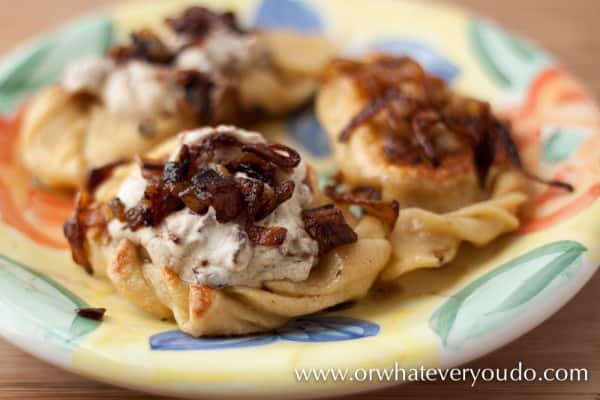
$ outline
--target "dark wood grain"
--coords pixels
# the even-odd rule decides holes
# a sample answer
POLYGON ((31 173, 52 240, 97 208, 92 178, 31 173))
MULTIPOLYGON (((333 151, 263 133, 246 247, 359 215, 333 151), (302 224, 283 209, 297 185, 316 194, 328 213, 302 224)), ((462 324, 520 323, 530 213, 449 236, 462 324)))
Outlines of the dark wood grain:
MULTIPOLYGON (((369 394, 369 399, 425 399, 531 399, 566 400, 577 399, 600 400, 600 275, 597 275, 565 308, 539 327, 510 345, 470 365, 469 367, 512 368, 521 360, 526 366, 538 369, 565 367, 589 368, 590 380, 586 383, 482 383, 473 388, 466 384, 434 383, 405 385, 369 394)), ((600 98, 600 0, 459 0, 453 2, 495 19, 507 28, 530 38, 553 53, 566 67, 580 77, 596 98, 600 98)), ((149 396, 95 382, 58 369, 28 355, 0 340, 0 399, 110 399, 114 398, 145 399, 149 396)), ((97 0, 0 0, 0 53, 6 52, 24 39, 37 35, 69 18, 102 5, 116 2, 97 0)))

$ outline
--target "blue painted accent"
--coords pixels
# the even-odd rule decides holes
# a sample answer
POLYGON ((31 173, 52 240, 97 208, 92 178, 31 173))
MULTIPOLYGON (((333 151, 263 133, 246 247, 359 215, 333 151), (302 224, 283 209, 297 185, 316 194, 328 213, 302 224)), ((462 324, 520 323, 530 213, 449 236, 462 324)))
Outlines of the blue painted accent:
POLYGON ((300 342, 321 342, 340 341, 358 339, 377 335, 380 329, 378 325, 370 322, 346 317, 334 316, 315 316, 306 318, 299 318, 291 321, 282 328, 278 330, 280 337, 285 340, 300 342))
POLYGON ((286 130, 289 136, 293 139, 312 155, 316 157, 325 157, 331 155, 331 148, 328 137, 319 123, 312 109, 309 109, 287 119, 286 124, 286 130))
POLYGON ((429 45, 420 41, 411 39, 383 39, 375 42, 368 46, 369 51, 377 51, 409 56, 419 62, 424 68, 428 72, 443 79, 447 82, 452 82, 458 75, 460 70, 440 53, 429 45))
POLYGON ((271 29, 289 29, 300 32, 311 33, 316 33, 324 31, 324 23, 318 11, 313 8, 306 1, 292 0, 263 0, 258 7, 255 13, 254 24, 259 27, 271 29))
POLYGON ((275 342, 277 340, 277 336, 270 334, 254 335, 235 338, 195 338, 184 333, 178 330, 172 330, 153 335, 150 339, 150 348, 153 350, 177 350, 182 351, 189 350, 213 350, 260 346, 275 342))
POLYGON ((163 332, 150 336, 150 346, 151 350, 174 351, 217 350, 260 346, 273 343, 280 340, 298 342, 330 342, 351 340, 374 336, 378 334, 380 327, 375 323, 347 317, 317 315, 310 317, 303 317, 291 321, 283 327, 271 333, 230 338, 195 338, 177 330, 163 332))

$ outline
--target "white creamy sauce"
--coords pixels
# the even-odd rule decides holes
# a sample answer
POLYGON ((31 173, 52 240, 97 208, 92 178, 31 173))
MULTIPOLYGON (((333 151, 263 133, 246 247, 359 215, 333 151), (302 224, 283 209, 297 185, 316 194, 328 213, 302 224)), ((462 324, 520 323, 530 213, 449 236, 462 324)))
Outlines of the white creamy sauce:
MULTIPOLYGON (((262 143, 266 143, 265 138, 259 133, 238 128, 232 125, 220 125, 216 127, 206 127, 188 131, 181 135, 180 136, 180 144, 187 144, 199 142, 211 135, 217 133, 226 133, 237 138, 239 140, 245 143, 251 144, 262 143)), ((176 156, 177 152, 173 152, 173 158, 176 156)))
MULTIPOLYGON (((208 75, 217 82, 232 78, 231 74, 246 67, 257 53, 256 35, 239 34, 218 26, 198 45, 191 44, 185 50, 178 52, 172 67, 161 66, 138 60, 133 60, 117 66, 110 58, 91 57, 75 62, 68 66, 63 77, 62 86, 69 92, 85 92, 97 96, 112 113, 126 117, 141 119, 150 119, 158 115, 171 115, 177 111, 177 97, 181 95, 174 82, 176 70, 197 70, 208 75)), ((176 36, 171 39, 174 50, 190 42, 185 36, 176 36)))
POLYGON ((111 113, 125 117, 140 119, 150 118, 159 115, 168 115, 176 112, 176 102, 177 90, 175 86, 172 73, 169 69, 157 66, 141 61, 134 60, 122 65, 117 65, 109 59, 89 58, 71 64, 67 69, 61 85, 69 92, 85 92, 97 96, 111 113))
POLYGON ((245 67, 251 60, 253 55, 256 53, 257 41, 255 35, 241 35, 222 28, 218 28, 209 33, 207 37, 202 41, 200 45, 192 45, 188 47, 179 54, 176 61, 177 67, 181 69, 194 69, 212 75, 221 75, 223 71, 232 69, 239 70, 245 67))
POLYGON ((74 92, 88 92, 92 94, 97 94, 101 91, 107 78, 114 68, 114 63, 109 59, 94 57, 89 57, 76 62, 72 63, 67 67, 62 84, 67 91, 74 92))
POLYGON ((169 114, 176 112, 176 88, 169 70, 165 68, 157 67, 144 62, 132 61, 115 69, 113 73, 109 76, 102 92, 102 96, 109 111, 115 113, 126 116, 141 118, 154 115, 169 114))
POLYGON ((211 74, 213 70, 213 66, 206 53, 201 48, 197 47, 191 47, 181 52, 177 59, 177 67, 183 70, 197 70, 206 74, 211 74))
POLYGON ((134 172, 124 180, 119 189, 117 196, 127 209, 131 208, 138 204, 143 198, 147 184, 146 180, 142 177, 141 170, 137 167, 134 172))
MULTIPOLYGON (((275 247, 255 245, 248 238, 242 226, 237 222, 218 223, 213 207, 204 215, 199 215, 186 208, 170 215, 158 226, 141 228, 134 232, 117 220, 112 220, 108 227, 110 236, 117 241, 125 237, 145 249, 153 265, 157 267, 170 266, 185 282, 213 287, 231 286, 235 285, 257 287, 266 281, 286 279, 297 281, 305 280, 318 260, 318 244, 305 231, 300 212, 311 205, 312 193, 305 183, 306 169, 305 164, 300 164, 288 178, 296 182, 293 196, 283 203, 268 216, 256 224, 263 226, 280 226, 287 229, 286 238, 282 245, 275 247)), ((117 195, 127 208, 134 206, 143 196, 146 183, 138 170, 123 182, 117 195)), ((188 132, 180 137, 180 143, 195 142, 218 131, 230 131, 232 127, 206 128, 188 132)), ((258 133, 235 129, 235 136, 247 143, 264 142, 264 138, 258 133)))

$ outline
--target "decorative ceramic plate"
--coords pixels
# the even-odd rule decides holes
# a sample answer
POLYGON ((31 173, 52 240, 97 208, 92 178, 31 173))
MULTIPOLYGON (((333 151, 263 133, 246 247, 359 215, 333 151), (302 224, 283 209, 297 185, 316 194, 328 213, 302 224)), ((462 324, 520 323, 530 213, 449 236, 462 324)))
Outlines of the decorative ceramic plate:
MULTIPOLYGON (((67 62, 94 53, 101 53, 134 28, 156 23, 185 6, 181 1, 135 3, 89 16, 28 45, 10 56, 0 66, 0 270, 0 333, 14 344, 58 366, 103 381, 147 391, 180 396, 214 395, 273 396, 280 394, 309 397, 356 392, 384 384, 351 382, 297 383, 293 369, 335 367, 351 369, 393 366, 394 361, 405 367, 451 367, 495 350, 533 328, 559 309, 587 282, 600 262, 600 181, 600 162, 600 114, 584 90, 571 75, 560 68, 550 56, 489 22, 449 7, 413 1, 383 0, 367 4, 362 0, 298 1, 290 0, 206 1, 211 6, 234 9, 245 22, 268 28, 288 28, 306 32, 323 32, 338 41, 349 55, 375 49, 408 54, 461 91, 490 101, 498 112, 511 118, 524 156, 543 176, 565 179, 577 187, 571 196, 550 188, 538 194, 523 219, 521 231, 480 249, 462 246, 458 259, 446 268, 414 272, 402 277, 397 294, 375 294, 353 306, 295 320, 273 333, 228 339, 194 339, 179 332, 174 324, 146 315, 115 294, 108 283, 91 277, 73 263, 60 228, 72 205, 72 198, 35 188, 19 164, 16 146, 21 113, 30 94, 57 80, 67 62), (101 323, 76 317, 74 309, 90 305, 108 308, 107 318, 101 323)), ((268 130, 304 150, 305 156, 323 171, 330 170, 329 145, 313 115, 309 112, 269 125, 268 130)))

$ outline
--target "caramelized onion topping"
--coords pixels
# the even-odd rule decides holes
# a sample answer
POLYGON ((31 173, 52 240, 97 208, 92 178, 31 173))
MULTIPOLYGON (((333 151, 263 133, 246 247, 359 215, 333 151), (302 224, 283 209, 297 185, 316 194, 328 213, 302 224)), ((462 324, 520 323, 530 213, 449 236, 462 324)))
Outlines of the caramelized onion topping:
POLYGON ((63 226, 63 233, 70 245, 73 260, 78 264, 84 267, 88 273, 92 274, 92 267, 89 261, 85 245, 86 233, 88 229, 95 227, 102 227, 112 216, 111 207, 103 204, 96 204, 93 200, 93 191, 105 180, 111 175, 113 170, 124 162, 122 161, 117 161, 100 168, 93 169, 88 174, 81 190, 77 195, 75 199, 75 206, 73 211, 63 226))
POLYGON ((109 211, 102 205, 92 205, 88 203, 88 195, 84 190, 77 195, 75 208, 71 216, 67 220, 63 226, 63 232, 69 243, 71 250, 73 260, 78 264, 83 266, 88 273, 92 273, 92 268, 89 262, 85 247, 86 233, 88 229, 103 226, 110 217, 109 211))
POLYGON ((287 230, 282 227, 266 227, 260 226, 250 223, 248 223, 245 228, 247 234, 250 240, 255 243, 259 245, 268 246, 280 246, 285 240, 287 234, 287 230))
POLYGON ((208 169, 195 175, 191 180, 194 193, 197 203, 203 207, 195 212, 203 214, 209 206, 215 209, 217 220, 221 223, 229 222, 237 218, 244 208, 243 197, 236 179, 230 176, 222 176, 212 169, 208 169))
MULTIPOLYGON (((86 253, 84 245, 85 243, 85 227, 80 222, 77 216, 70 216, 63 226, 63 232, 69 243, 71 250, 72 258, 74 262, 84 267, 88 273, 92 274, 92 268, 86 253)), ((78 214, 77 209, 74 214, 78 214)))
POLYGON ((115 197, 116 198, 111 199, 108 204, 111 210, 112 214, 112 216, 122 222, 126 222, 126 210, 125 206, 121 201, 119 198, 115 197))
POLYGON ((282 144, 270 144, 259 143, 255 144, 242 146, 242 151, 252 153, 257 155, 266 161, 270 162, 282 168, 295 168, 301 161, 300 155, 294 150, 282 144), (281 153, 285 153, 285 155, 281 153))
MULTIPOLYGON (((135 158, 147 183, 142 200, 128 210, 119 198, 114 198, 105 204, 94 202, 91 193, 110 173, 118 163, 93 171, 84 189, 78 195, 75 211, 64 226, 65 235, 69 240, 74 260, 92 272, 85 248, 85 237, 87 229, 94 226, 104 226, 114 217, 124 223, 133 231, 158 225, 170 214, 186 207, 196 214, 204 215, 211 206, 215 212, 217 221, 221 223, 236 221, 242 224, 250 240, 256 244, 266 246, 279 246, 284 242, 287 234, 286 227, 264 226, 257 224, 294 195, 295 182, 284 177, 301 162, 299 153, 286 146, 277 144, 244 144, 231 133, 220 132, 204 138, 201 142, 182 145, 176 157, 170 161, 135 158), (246 176, 234 176, 238 172, 243 172, 246 176)), ((320 252, 324 253, 337 246, 356 240, 356 235, 346 223, 340 211, 331 207, 324 211, 316 211, 303 215, 307 232, 319 242, 320 252)))
POLYGON ((88 172, 83 185, 86 191, 92 192, 110 176, 115 168, 122 165, 126 163, 126 160, 119 160, 114 162, 107 164, 101 167, 92 169, 88 172))
POLYGON ((441 166, 445 157, 459 151, 469 151, 472 155, 473 163, 480 183, 483 187, 491 167, 503 154, 529 178, 538 182, 572 191, 573 187, 568 183, 544 180, 525 170, 508 127, 493 115, 488 103, 464 97, 450 91, 442 80, 427 74, 418 63, 409 58, 382 54, 367 62, 344 60, 333 60, 323 76, 327 80, 339 73, 351 76, 360 92, 368 101, 340 132, 339 139, 342 143, 349 140, 356 129, 366 123, 376 124, 379 131, 384 132, 384 153, 391 162, 412 165, 425 162, 435 168, 441 166), (450 150, 435 143, 442 135, 451 137, 459 144, 450 150))
POLYGON ((332 203, 318 208, 303 210, 302 215, 306 230, 311 237, 318 242, 319 250, 319 254, 324 254, 339 246, 356 242, 358 239, 357 235, 347 223, 340 209, 336 208, 332 203))
POLYGON ((344 192, 340 191, 339 182, 326 186, 324 190, 326 195, 336 203, 360 206, 366 214, 372 215, 381 220, 390 232, 394 227, 399 214, 399 205, 397 201, 383 201, 379 192, 375 188, 368 186, 358 186, 344 192))
POLYGON ((227 170, 234 174, 238 172, 241 172, 245 174, 250 178, 257 179, 265 183, 274 184, 275 179, 276 169, 272 164, 257 155, 250 153, 245 153, 226 164, 227 170))
POLYGON ((207 8, 199 6, 193 6, 186 9, 181 16, 174 18, 167 18, 165 21, 167 25, 177 33, 190 36, 197 41, 201 41, 216 27, 222 26, 234 32, 240 33, 244 32, 239 25, 233 12, 217 13, 207 8))
POLYGON ((546 180, 526 170, 523 165, 518 149, 510 134, 510 130, 506 125, 496 121, 494 128, 498 135, 499 139, 512 162, 516 166, 530 179, 543 184, 559 188, 572 193, 575 189, 572 185, 566 182, 555 180, 546 180))
MULTIPOLYGON (((223 27, 233 32, 244 33, 238 24, 234 12, 216 13, 206 8, 195 6, 186 9, 179 17, 166 19, 165 24, 178 34, 186 35, 191 38, 193 44, 200 44, 213 29, 223 27)), ((140 60, 155 64, 170 65, 174 60, 176 55, 151 29, 144 29, 130 34, 131 43, 127 45, 114 47, 109 52, 109 56, 114 59, 116 63, 121 64, 134 60, 140 60)))
POLYGON ((176 83, 182 89, 185 103, 189 107, 191 112, 195 115, 198 121, 202 123, 208 123, 212 122, 214 109, 213 105, 216 87, 212 79, 206 74, 196 70, 181 70, 176 72, 176 83))
POLYGON ((171 64, 175 56, 156 34, 149 29, 144 29, 130 34, 131 44, 124 46, 118 46, 108 51, 110 56, 118 64, 126 63, 132 60, 141 60, 149 63, 166 65, 171 64))
MULTIPOLYGON (((173 78, 177 91, 177 110, 189 118, 194 118, 198 125, 210 125, 225 121, 230 122, 234 121, 248 123, 258 120, 265 112, 259 107, 247 107, 241 103, 238 79, 230 79, 234 65, 222 65, 222 72, 227 78, 221 79, 212 74, 207 74, 194 69, 180 70, 176 68, 176 57, 189 46, 201 46, 211 32, 217 30, 221 31, 226 30, 241 35, 248 33, 239 26, 233 12, 217 13, 202 7, 195 6, 187 8, 179 17, 165 19, 165 24, 178 35, 183 36, 183 44, 177 48, 170 48, 152 29, 143 29, 130 34, 130 44, 117 46, 108 51, 108 56, 120 65, 137 60, 160 66, 170 67, 169 72, 173 72, 173 78)), ((152 128, 142 124, 139 132, 151 134, 152 128)))
POLYGON ((344 142, 350 138, 355 129, 369 121, 382 111, 386 109, 393 100, 401 98, 399 93, 395 90, 390 90, 385 92, 382 96, 376 98, 371 101, 356 114, 344 128, 339 135, 339 141, 344 142))

